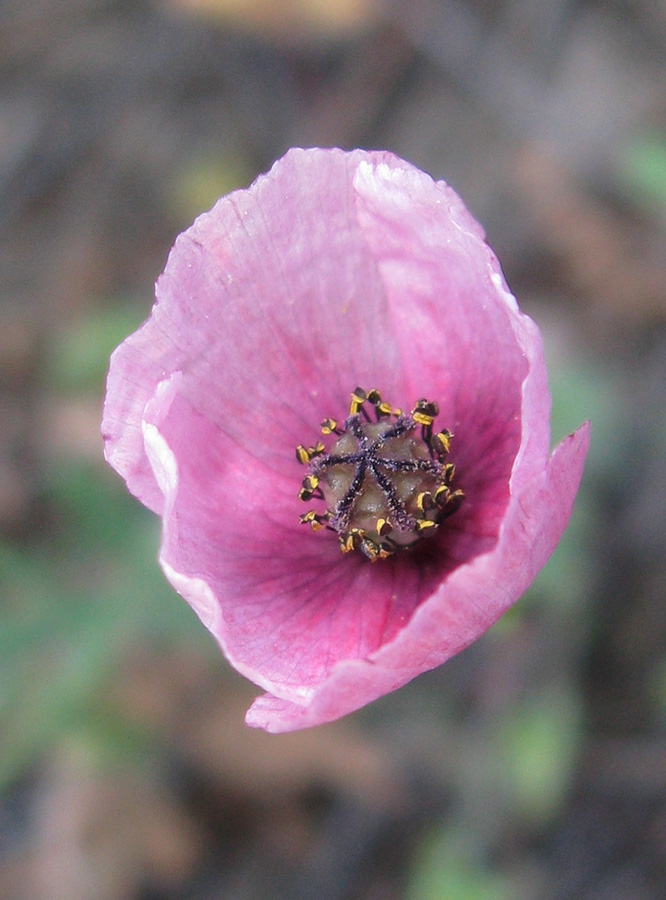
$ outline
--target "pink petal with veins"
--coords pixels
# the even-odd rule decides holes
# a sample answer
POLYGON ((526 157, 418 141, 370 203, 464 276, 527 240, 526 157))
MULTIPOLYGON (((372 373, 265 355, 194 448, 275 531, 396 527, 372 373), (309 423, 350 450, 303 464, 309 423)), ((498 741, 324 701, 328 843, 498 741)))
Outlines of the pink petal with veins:
POLYGON ((163 517, 161 562, 167 576, 214 635, 232 665, 268 692, 253 703, 247 723, 273 731, 287 731, 333 720, 394 689, 449 658, 477 638, 520 596, 550 555, 567 523, 578 487, 588 440, 587 425, 565 440, 549 458, 549 397, 538 328, 520 312, 478 225, 452 190, 389 153, 294 149, 248 189, 224 197, 177 240, 156 289, 157 300, 150 319, 113 353, 103 423, 107 458, 142 502, 163 517), (420 396, 439 402, 439 423, 454 432, 451 455, 466 501, 430 541, 375 564, 354 553, 342 556, 334 535, 314 534, 299 524, 297 491, 304 473, 293 455, 296 444, 315 444, 323 416, 344 417, 355 386, 378 388, 391 403, 409 409, 420 396))

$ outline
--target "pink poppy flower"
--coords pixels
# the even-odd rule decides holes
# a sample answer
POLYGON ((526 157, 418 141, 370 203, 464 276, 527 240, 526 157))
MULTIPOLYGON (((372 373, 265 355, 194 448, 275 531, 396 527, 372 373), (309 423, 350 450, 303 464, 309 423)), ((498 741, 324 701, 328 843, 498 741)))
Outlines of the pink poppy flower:
POLYGON ((480 229, 453 190, 387 152, 292 150, 249 188, 223 198, 178 238, 156 287, 157 302, 148 321, 113 353, 103 419, 106 457, 138 498, 163 519, 160 561, 168 579, 209 628, 234 668, 267 691, 248 710, 247 724, 278 733, 334 720, 395 689, 470 645, 515 602, 550 556, 570 516, 589 440, 586 424, 549 454, 549 401, 539 330, 520 310, 480 229))

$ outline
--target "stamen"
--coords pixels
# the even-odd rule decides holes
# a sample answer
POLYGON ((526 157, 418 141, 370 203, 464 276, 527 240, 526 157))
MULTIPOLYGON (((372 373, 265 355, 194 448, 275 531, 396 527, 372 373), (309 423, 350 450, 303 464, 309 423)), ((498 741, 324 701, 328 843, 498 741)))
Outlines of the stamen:
POLYGON ((314 532, 325 526, 328 521, 328 514, 319 515, 313 510, 309 510, 308 512, 300 516, 300 524, 309 524, 314 532))
POLYGON ((376 415, 378 421, 382 418, 390 416, 392 412, 390 404, 382 401, 380 393, 376 390, 373 390, 367 393, 367 400, 374 406, 376 415))
POLYGON ((330 418, 325 418, 321 424, 321 428, 322 434, 326 435, 330 435, 332 433, 340 434, 343 433, 339 430, 337 420, 330 418))
POLYGON ((367 393, 362 389, 357 387, 353 393, 352 391, 349 413, 351 417, 357 414, 367 399, 367 393))
POLYGON ((299 445, 296 448, 296 459, 302 464, 306 464, 311 461, 315 457, 321 455, 324 451, 324 443, 319 442, 313 447, 309 448, 299 445))
POLYGON ((434 435, 431 442, 433 451, 435 452, 438 457, 443 458, 449 453, 451 434, 448 430, 443 430, 434 435))
POLYGON ((336 439, 327 454, 322 441, 308 448, 300 444, 296 449, 297 461, 310 467, 297 495, 304 501, 314 498, 325 502, 323 514, 311 509, 299 519, 316 531, 325 528, 337 532, 342 553, 360 551, 373 562, 405 549, 436 533, 443 520, 458 508, 464 497, 463 491, 450 488, 455 473, 454 464, 445 462, 453 435, 445 428, 433 434, 434 421, 439 412, 437 403, 420 398, 408 416, 383 400, 377 389, 366 391, 358 386, 351 394, 349 415, 343 423, 329 417, 322 419, 321 430, 324 436, 336 435, 336 439), (374 409, 375 421, 368 415, 366 404, 374 409))

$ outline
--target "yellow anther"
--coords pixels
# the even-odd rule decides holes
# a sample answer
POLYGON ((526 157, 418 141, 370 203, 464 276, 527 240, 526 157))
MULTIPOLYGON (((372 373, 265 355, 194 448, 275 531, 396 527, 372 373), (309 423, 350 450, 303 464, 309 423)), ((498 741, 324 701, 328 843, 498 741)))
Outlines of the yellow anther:
POLYGON ((362 388, 357 387, 351 395, 351 399, 349 411, 350 415, 355 415, 361 408, 367 399, 367 394, 362 388))
MULTIPOLYGON (((321 424, 321 430, 323 435, 329 435, 337 430, 338 424, 336 420, 331 418, 325 418, 321 424)), ((322 449, 323 451, 323 444, 322 449)))
POLYGON ((316 489, 319 483, 319 478, 314 475, 308 475, 303 479, 302 485, 304 489, 312 492, 316 489))
POLYGON ((327 520, 327 516, 318 515, 314 510, 311 510, 300 516, 300 524, 309 524, 314 532, 322 528, 327 520))
POLYGON ((465 496, 464 492, 460 489, 450 493, 447 502, 447 506, 453 505, 453 509, 452 511, 456 509, 465 496))
POLYGON ((378 535, 383 536, 389 533, 393 529, 388 519, 384 518, 378 518, 376 522, 375 529, 378 535))
POLYGON ((362 551, 371 562, 376 561, 380 553, 380 548, 378 544, 372 540, 364 536, 361 536, 360 543, 362 551))
POLYGON ((378 403, 377 408, 378 414, 382 417, 389 417, 392 413, 392 409, 389 403, 383 402, 379 404, 378 403))
POLYGON ((428 508, 431 508, 432 504, 432 495, 429 491, 418 493, 416 501, 416 505, 417 509, 420 513, 424 513, 428 508))
POLYGON ((415 405, 411 413, 415 422, 425 427, 431 426, 439 411, 437 403, 428 401, 424 399, 420 399, 415 405))
POLYGON ((441 507, 447 503, 450 492, 447 485, 439 485, 435 491, 433 497, 434 501, 437 506, 441 507))
POLYGON ((313 492, 317 489, 319 482, 319 478, 314 475, 308 475, 303 480, 301 489, 299 490, 298 497, 301 500, 309 500, 312 496, 313 492))
POLYGON ((424 536, 428 536, 436 531, 438 524, 437 522, 426 519, 417 519, 415 524, 416 530, 424 536))
POLYGON ((355 538, 358 532, 355 529, 347 533, 340 535, 340 541, 341 551, 344 553, 352 552, 355 548, 355 538))
POLYGON ((416 423, 426 427, 431 426, 434 420, 434 416, 418 411, 413 411, 412 417, 416 423))
POLYGON ((447 429, 439 432, 432 437, 432 446, 435 452, 440 456, 444 456, 449 453, 451 434, 447 429))
POLYGON ((296 448, 296 459, 302 464, 306 464, 312 460, 316 456, 321 455, 324 451, 324 446, 322 442, 318 442, 314 447, 307 448, 302 445, 298 445, 296 448))
POLYGON ((378 418, 391 416, 392 412, 392 408, 388 402, 382 401, 380 393, 378 390, 374 389, 367 393, 367 401, 371 403, 374 407, 378 418))

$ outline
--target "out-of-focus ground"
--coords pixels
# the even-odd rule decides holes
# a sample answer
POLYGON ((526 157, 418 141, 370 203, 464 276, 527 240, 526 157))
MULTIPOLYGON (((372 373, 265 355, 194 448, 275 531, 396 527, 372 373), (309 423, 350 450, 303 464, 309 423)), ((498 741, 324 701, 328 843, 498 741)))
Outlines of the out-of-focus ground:
POLYGON ((477 0, 392 2, 301 0, 5 0, 0 6, 0 896, 8 900, 518 900, 659 900, 666 890, 666 159, 666 7, 661 0, 477 0), (229 669, 183 602, 166 585, 155 562, 158 527, 101 461, 99 417, 108 354, 150 311, 153 284, 176 234, 223 192, 244 185, 293 144, 387 147, 453 185, 485 226, 515 294, 543 328, 554 397, 553 436, 557 440, 589 416, 594 424, 589 461, 570 529, 534 587, 497 627, 457 659, 341 722, 306 733, 273 737, 246 729, 241 718, 255 690, 229 669))

